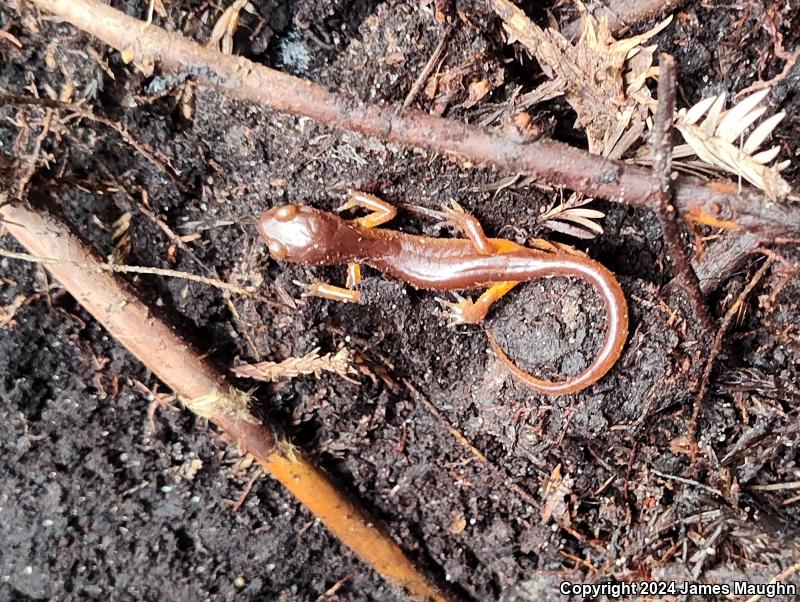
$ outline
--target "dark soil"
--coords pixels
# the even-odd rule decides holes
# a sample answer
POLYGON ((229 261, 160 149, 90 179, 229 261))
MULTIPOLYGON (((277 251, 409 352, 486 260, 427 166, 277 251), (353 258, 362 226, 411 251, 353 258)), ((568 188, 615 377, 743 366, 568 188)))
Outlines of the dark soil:
MULTIPOLYGON (((350 187, 372 191, 391 201, 435 207, 453 198, 476 215, 490 234, 520 239, 549 235, 534 219, 558 193, 528 185, 483 192, 506 175, 376 141, 240 102, 161 73, 144 74, 123 64, 118 53, 60 22, 2 7, 0 27, 20 41, 22 49, 0 36, 0 92, 86 101, 96 113, 121 124, 162 157, 151 162, 113 130, 95 121, 70 119, 44 140, 29 194, 50 198, 99 250, 131 264, 174 268, 256 285, 277 304, 235 298, 236 317, 217 290, 184 281, 139 276, 134 286, 224 368, 240 360, 279 360, 346 343, 360 360, 359 386, 334 376, 304 377, 256 390, 257 403, 381 521, 414 559, 464 599, 558 600, 558 582, 661 579, 766 582, 798 560, 798 489, 762 490, 755 485, 798 482, 800 340, 797 279, 780 288, 786 271, 776 265, 747 302, 724 344, 698 427, 701 454, 694 465, 684 446, 693 397, 709 349, 684 294, 674 286, 657 219, 647 212, 598 201, 593 205, 607 212, 604 235, 584 248, 618 275, 630 303, 631 333, 622 359, 606 378, 580 394, 551 398, 533 393, 507 376, 476 327, 448 328, 433 295, 367 272, 364 307, 301 297, 297 281, 344 281, 343 269, 315 269, 274 263, 256 238, 253 221, 264 208, 290 201, 332 209, 350 187), (141 209, 144 194, 154 215, 179 235, 201 234, 182 252, 141 209), (452 426, 490 459, 485 466, 453 437, 452 426), (129 213, 128 241, 113 240, 114 222, 129 213), (552 475, 564 477, 557 498, 545 489, 552 475), (440 410, 441 420, 427 410, 424 399, 440 410)), ((153 433, 146 411, 160 384, 40 269, 3 258, 0 262, 0 307, 24 300, 0 333, 0 597, 4 599, 286 600, 403 598, 360 562, 269 477, 259 478, 238 512, 230 508, 255 472, 206 425, 171 407, 157 411, 153 433)), ((373 102, 400 104, 442 35, 430 3, 252 0, 235 38, 237 53, 373 102)), ((656 41, 679 61, 679 107, 716 92, 738 90, 782 71, 775 44, 793 52, 800 44, 800 2, 690 2, 656 41)), ((520 364, 539 373, 576 373, 592 359, 602 332, 602 311, 591 290, 562 279, 523 286, 491 313, 491 325, 520 364)), ((535 63, 504 44, 496 18, 480 2, 460 4, 441 70, 463 68, 434 101, 421 92, 417 105, 452 118, 480 123, 504 107, 517 84, 528 90, 543 79, 535 63), (474 106, 467 85, 486 78, 494 90, 474 106)), ((0 106, 0 151, 31 155, 44 120, 40 107, 0 106)), ((772 90, 770 106, 789 115, 776 134, 785 158, 800 155, 800 72, 796 69, 772 90)), ((168 16, 155 22, 205 41, 221 11, 210 2, 164 0, 168 16)), ((714 317, 723 316, 762 261, 756 256, 732 278, 721 283, 709 300, 714 317)), ((581 143, 566 105, 554 100, 533 114, 564 140, 581 143)), ((396 224, 407 231, 446 235, 429 220, 404 211, 396 224)), ((115 0, 129 14, 144 18, 148 2, 115 0)), ((800 168, 797 160, 784 174, 798 188, 800 168)), ((714 233, 686 230, 687 245, 714 233)), ((800 253, 785 245, 778 250, 795 263, 800 253)), ((546 23, 546 11, 538 5, 530 14, 546 23)), ((20 250, 7 235, 2 247, 20 250)))

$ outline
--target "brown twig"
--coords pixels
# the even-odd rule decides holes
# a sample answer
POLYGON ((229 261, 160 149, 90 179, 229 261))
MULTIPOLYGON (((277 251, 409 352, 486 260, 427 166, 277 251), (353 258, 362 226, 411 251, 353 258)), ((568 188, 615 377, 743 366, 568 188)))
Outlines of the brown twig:
POLYGON ((452 426, 436 407, 415 387, 409 381, 404 379, 403 383, 416 401, 423 404, 427 410, 441 425, 447 429, 458 443, 468 451, 480 464, 494 473, 508 490, 516 494, 520 499, 534 507, 539 507, 539 502, 531 495, 509 477, 507 473, 492 462, 479 450, 458 430, 452 426))
MULTIPOLYGON (((279 72, 239 57, 225 55, 190 41, 178 34, 142 22, 95 0, 30 0, 33 5, 56 14, 121 51, 124 59, 144 64, 159 64, 164 69, 175 71, 215 87, 232 97, 259 103, 277 110, 305 116, 334 128, 354 131, 388 141, 463 158, 473 163, 492 165, 508 173, 528 173, 551 185, 564 186, 583 193, 633 205, 655 208, 653 194, 657 189, 651 171, 642 167, 611 161, 545 138, 530 141, 410 110, 395 113, 392 108, 366 104, 331 92, 306 80, 279 72)), ((800 229, 800 208, 778 203, 767 203, 761 194, 752 190, 739 192, 735 183, 706 182, 690 176, 680 176, 672 184, 674 203, 680 213, 688 219, 704 224, 731 229, 751 230, 765 237, 787 236, 800 229)))
POLYGON ((0 248, 0 256, 32 263, 48 265, 68 265, 72 267, 85 270, 123 273, 144 274, 183 279, 189 281, 196 282, 212 286, 221 290, 247 297, 260 297, 254 291, 224 282, 218 279, 205 277, 181 271, 143 266, 135 266, 93 262, 87 263, 69 262, 59 258, 51 257, 41 257, 26 253, 14 252, 0 248))
POLYGON ((63 223, 47 213, 35 211, 21 203, 6 202, 8 194, 0 188, 0 217, 5 220, 8 231, 33 254, 40 257, 53 257, 57 262, 47 264, 49 270, 74 297, 121 343, 172 389, 187 408, 217 425, 240 451, 252 454, 264 469, 285 486, 345 544, 389 581, 404 588, 416 599, 443 599, 435 587, 411 562, 403 552, 364 510, 338 490, 330 480, 270 425, 255 418, 248 407, 248 394, 232 386, 221 371, 191 348, 169 325, 153 317, 153 313, 127 284, 101 268, 88 270, 83 265, 100 265, 97 255, 89 248, 63 223))
POLYGON ((263 471, 259 468, 257 468, 249 479, 238 498, 234 501, 231 501, 231 511, 235 513, 239 510, 246 500, 256 481, 263 475, 263 471))
POLYGON ((716 360, 721 350, 723 341, 727 332, 745 301, 754 288, 759 284, 769 268, 776 261, 769 256, 765 262, 754 275, 732 305, 727 310, 720 324, 716 328, 716 335, 710 349, 702 375, 699 388, 695 397, 691 419, 689 424, 688 437, 694 456, 696 453, 696 436, 699 416, 708 388, 711 374, 716 360))
POLYGON ((404 379, 403 382, 416 401, 423 404, 429 413, 443 426, 449 431, 455 440, 469 452, 480 463, 485 465, 489 462, 486 456, 471 443, 462 433, 452 426, 432 403, 409 381, 404 379))
POLYGON ((671 189, 671 161, 673 146, 672 138, 676 87, 676 73, 674 59, 667 54, 661 54, 659 72, 657 109, 654 116, 654 124, 651 134, 651 140, 654 174, 658 182, 656 214, 660 223, 669 255, 692 305, 697 321, 707 334, 713 330, 713 323, 703 298, 700 282, 683 248, 678 221, 678 213, 673 201, 671 189))
POLYGON ((737 92, 736 97, 743 97, 745 94, 770 87, 780 82, 789 76, 795 64, 800 56, 800 50, 797 50, 786 57, 786 62, 782 71, 774 77, 765 81, 759 81, 737 92))
POLYGON ((421 89, 422 89, 431 73, 438 63, 448 40, 453 25, 447 25, 441 35, 440 40, 429 59, 415 80, 411 88, 402 105, 403 110, 408 108, 413 102, 421 89))

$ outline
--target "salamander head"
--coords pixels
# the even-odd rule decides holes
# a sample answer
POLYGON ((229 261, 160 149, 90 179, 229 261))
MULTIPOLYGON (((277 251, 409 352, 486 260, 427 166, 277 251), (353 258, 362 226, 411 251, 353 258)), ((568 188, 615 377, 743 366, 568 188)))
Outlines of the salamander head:
POLYGON ((262 214, 257 225, 258 233, 266 243, 271 254, 275 259, 310 264, 338 263, 338 256, 336 245, 339 233, 344 222, 338 215, 305 206, 290 204, 270 209, 262 214))

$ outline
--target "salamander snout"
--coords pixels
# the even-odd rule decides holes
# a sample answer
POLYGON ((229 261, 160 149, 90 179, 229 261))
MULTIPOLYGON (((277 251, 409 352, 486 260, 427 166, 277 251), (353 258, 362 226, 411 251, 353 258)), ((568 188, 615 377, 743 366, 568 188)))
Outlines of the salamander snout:
POLYGON ((322 264, 328 261, 340 220, 336 215, 306 206, 290 204, 272 208, 262 214, 257 225, 258 233, 267 245, 271 255, 276 259, 313 264, 322 264))

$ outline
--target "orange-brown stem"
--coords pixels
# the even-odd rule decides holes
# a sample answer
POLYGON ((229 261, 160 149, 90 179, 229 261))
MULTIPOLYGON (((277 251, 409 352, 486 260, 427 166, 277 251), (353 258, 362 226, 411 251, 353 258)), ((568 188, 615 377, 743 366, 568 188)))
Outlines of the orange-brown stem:
POLYGON ((48 213, 34 210, 21 203, 7 203, 7 194, 0 189, 0 218, 9 232, 32 254, 65 262, 48 264, 47 269, 111 334, 176 393, 187 407, 217 425, 238 448, 253 455, 262 466, 288 489, 322 521, 340 540, 389 581, 402 587, 415 599, 442 599, 437 589, 413 564, 385 532, 354 502, 345 495, 316 467, 282 438, 275 428, 256 419, 249 411, 246 394, 232 386, 218 368, 202 357, 166 323, 155 317, 130 286, 112 274, 74 266, 100 263, 98 256, 64 223, 48 213))

